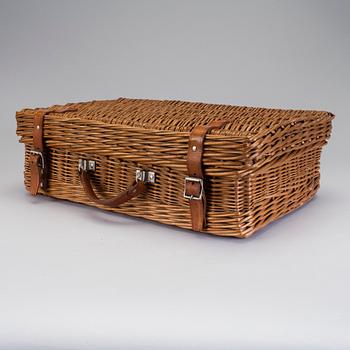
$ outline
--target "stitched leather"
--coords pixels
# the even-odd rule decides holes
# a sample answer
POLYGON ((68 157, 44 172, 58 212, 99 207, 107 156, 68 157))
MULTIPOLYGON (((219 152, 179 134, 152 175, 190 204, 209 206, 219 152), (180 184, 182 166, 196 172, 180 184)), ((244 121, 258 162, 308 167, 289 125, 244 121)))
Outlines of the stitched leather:
POLYGON ((206 200, 204 186, 205 188, 204 175, 202 167, 202 161, 204 149, 204 142, 206 134, 212 130, 220 128, 225 125, 228 121, 216 121, 204 126, 201 125, 194 128, 190 134, 189 138, 187 158, 187 164, 188 176, 194 178, 199 179, 203 181, 203 189, 200 181, 191 181, 187 180, 185 183, 185 194, 188 196, 193 196, 193 198, 189 200, 191 214, 192 228, 195 231, 203 231, 206 225, 206 200), (202 194, 202 199, 196 199, 202 194))
POLYGON ((146 187, 145 183, 142 181, 134 181, 128 188, 128 189, 121 193, 117 196, 113 198, 107 199, 100 199, 94 192, 88 172, 81 169, 79 173, 80 180, 83 186, 83 188, 88 198, 95 203, 106 206, 114 208, 124 203, 137 196, 141 193, 145 191, 146 187))

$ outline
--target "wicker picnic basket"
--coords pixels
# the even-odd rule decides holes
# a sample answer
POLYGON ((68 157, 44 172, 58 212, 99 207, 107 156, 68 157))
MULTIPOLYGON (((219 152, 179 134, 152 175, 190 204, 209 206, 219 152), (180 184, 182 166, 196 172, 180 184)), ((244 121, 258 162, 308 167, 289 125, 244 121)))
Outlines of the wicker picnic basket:
POLYGON ((311 199, 319 188, 320 174, 319 170, 321 149, 330 136, 332 115, 328 112, 270 109, 175 101, 163 101, 120 98, 115 100, 74 103, 46 108, 24 109, 16 113, 18 134, 25 145, 25 188, 34 195, 41 194, 86 204, 187 229, 225 236, 247 237, 262 227, 301 206, 311 199))

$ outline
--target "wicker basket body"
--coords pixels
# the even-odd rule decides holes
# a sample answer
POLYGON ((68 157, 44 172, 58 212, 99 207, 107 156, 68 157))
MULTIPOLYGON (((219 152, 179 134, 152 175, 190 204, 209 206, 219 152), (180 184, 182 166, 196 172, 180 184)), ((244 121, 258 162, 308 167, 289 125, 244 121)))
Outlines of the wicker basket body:
MULTIPOLYGON (((184 228, 191 229, 191 220, 188 200, 184 198, 184 179, 187 175, 186 158, 190 131, 197 125, 206 125, 212 121, 226 119, 228 124, 218 130, 214 130, 206 136, 203 158, 207 203, 205 232, 226 236, 247 237, 260 228, 304 204, 313 197, 319 187, 319 172, 321 148, 330 136, 333 114, 327 112, 266 109, 174 101, 141 100, 120 98, 116 100, 79 103, 64 105, 74 110, 61 113, 54 112, 56 106, 45 109, 53 112, 46 114, 44 122, 44 138, 49 167, 48 186, 41 194, 95 206, 122 213, 184 228), (156 173, 156 182, 147 187, 147 191, 116 208, 110 208, 95 204, 88 199, 79 181, 78 162, 82 157, 96 160, 97 167, 92 179, 96 191, 108 198, 126 188, 134 178, 136 169, 150 169, 156 173)), ((17 133, 25 146, 25 185, 28 190, 31 175, 28 160, 32 144, 33 116, 38 109, 25 109, 17 112, 17 133)))

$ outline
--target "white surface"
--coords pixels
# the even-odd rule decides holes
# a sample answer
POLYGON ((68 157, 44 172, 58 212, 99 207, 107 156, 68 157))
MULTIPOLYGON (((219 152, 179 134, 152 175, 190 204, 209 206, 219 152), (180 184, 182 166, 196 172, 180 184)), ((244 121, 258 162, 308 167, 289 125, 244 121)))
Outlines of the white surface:
POLYGON ((349 21, 349 2, 286 2, 144 2, 26 2, 6 1, 0 3, 1 97, 0 266, 0 349, 251 349, 350 349, 349 171, 349 21), (209 236, 133 219, 83 206, 41 197, 33 198, 24 192, 22 175, 23 149, 15 137, 14 111, 19 108, 119 96, 186 99, 212 102, 296 108, 328 109, 337 115, 333 135, 322 157, 321 189, 316 198, 303 208, 271 225, 252 238, 242 240, 209 236))

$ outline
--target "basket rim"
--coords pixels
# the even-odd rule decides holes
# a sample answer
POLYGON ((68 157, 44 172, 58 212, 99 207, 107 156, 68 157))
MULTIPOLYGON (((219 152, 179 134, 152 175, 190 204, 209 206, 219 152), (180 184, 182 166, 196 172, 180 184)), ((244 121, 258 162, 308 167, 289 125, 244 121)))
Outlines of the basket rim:
MULTIPOLYGON (((75 102, 47 107, 31 108, 24 108, 16 112, 16 116, 24 116, 33 117, 36 112, 45 111, 50 113, 50 117, 57 118, 64 120, 79 120, 95 123, 99 125, 106 125, 113 126, 127 130, 141 129, 148 132, 173 135, 176 134, 188 135, 192 128, 196 125, 205 124, 209 118, 204 116, 199 115, 196 120, 190 122, 188 128, 177 128, 177 126, 168 126, 161 122, 169 119, 175 124, 176 120, 171 120, 172 117, 167 114, 172 108, 180 113, 189 118, 189 114, 200 113, 200 109, 196 113, 196 108, 210 109, 223 109, 228 113, 220 119, 228 119, 227 125, 218 130, 214 130, 207 137, 214 138, 217 136, 223 137, 227 136, 232 137, 236 140, 247 140, 254 141, 277 129, 293 123, 297 123, 305 121, 315 123, 329 122, 335 118, 333 113, 326 111, 307 110, 253 107, 185 101, 168 100, 135 99, 122 97, 114 100, 97 100, 82 102, 75 102), (158 108, 162 103, 166 104, 166 111, 162 111, 158 122, 142 122, 149 117, 144 110, 135 110, 128 112, 127 109, 138 103, 143 109, 143 104, 154 104, 149 113, 153 118, 158 108), (109 104, 120 107, 124 117, 120 120, 116 117, 117 112, 113 110, 101 113, 101 109, 109 104), (54 111, 58 108, 77 108, 77 111, 59 112, 54 111), (132 119, 140 114, 140 122, 134 122, 132 119), (188 110, 183 110, 178 107, 184 104, 188 110), (246 121, 239 113, 247 115, 246 121), (126 105, 122 108, 118 104, 126 105)), ((208 110, 204 113, 208 114, 208 110)), ((216 117, 208 117, 214 119, 216 117)))

